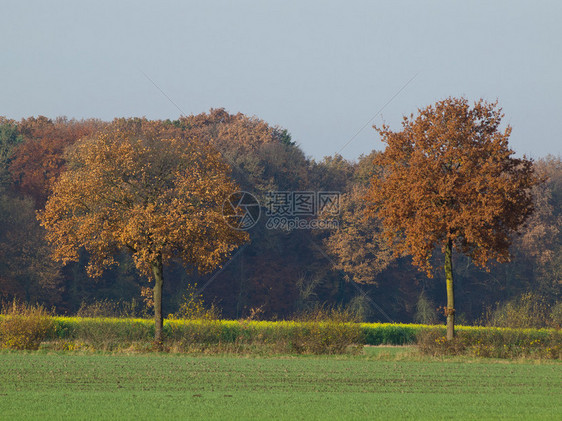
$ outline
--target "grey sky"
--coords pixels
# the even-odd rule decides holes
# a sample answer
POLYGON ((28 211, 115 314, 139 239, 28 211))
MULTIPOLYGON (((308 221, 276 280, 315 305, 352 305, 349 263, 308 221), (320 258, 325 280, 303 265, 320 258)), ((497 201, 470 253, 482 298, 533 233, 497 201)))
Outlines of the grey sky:
MULTIPOLYGON (((384 121, 399 130, 401 117, 447 96, 466 96, 470 101, 483 97, 489 100, 498 99, 513 130, 511 145, 519 153, 538 157, 562 152, 559 126, 562 119, 562 1, 391 1, 385 2, 363 1, 115 1, 82 3, 74 1, 0 1, 1 19, 0 115, 18 119, 32 115, 90 117, 108 120, 120 116, 146 116, 150 118, 177 118, 181 112, 144 77, 143 71, 187 114, 203 112, 214 106, 255 116, 288 129, 307 154, 317 158, 336 153, 415 74, 416 78, 372 121, 378 125, 384 121)), ((340 153, 349 159, 382 147, 370 124, 340 153)))

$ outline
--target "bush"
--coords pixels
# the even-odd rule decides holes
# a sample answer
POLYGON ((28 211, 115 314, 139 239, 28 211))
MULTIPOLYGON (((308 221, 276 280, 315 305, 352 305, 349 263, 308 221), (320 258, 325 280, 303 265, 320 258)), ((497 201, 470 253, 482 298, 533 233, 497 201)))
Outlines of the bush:
POLYGON ((458 355, 465 355, 479 357, 506 358, 531 358, 560 359, 562 355, 562 332, 550 329, 473 328, 458 330, 453 340, 447 341, 441 329, 421 330, 418 335, 418 347, 423 354, 435 356, 458 355))
POLYGON ((352 345, 362 345, 362 331, 360 325, 350 322, 349 314, 340 310, 317 309, 300 315, 297 321, 283 321, 277 322, 246 320, 231 321, 221 320, 168 320, 165 324, 166 339, 172 348, 181 351, 204 351, 244 353, 276 353, 285 354, 289 353, 308 354, 337 354, 361 349, 352 345))
POLYGON ((414 322, 422 324, 437 324, 439 321, 439 316, 437 310, 437 306, 429 299, 427 297, 424 291, 422 291, 419 296, 416 306, 416 312, 414 316, 414 322))
POLYGON ((557 304, 553 306, 550 315, 550 325, 554 328, 558 329, 562 328, 562 302, 558 302, 557 304))
POLYGON ((316 309, 304 312, 296 318, 296 323, 289 338, 289 345, 296 353, 325 354, 339 354, 355 349, 360 349, 356 346, 363 343, 362 332, 360 325, 356 323, 356 314, 348 310, 340 308, 330 308, 318 307, 316 309))
POLYGON ((498 327, 521 328, 542 328, 552 325, 551 314, 552 310, 551 307, 546 299, 534 293, 525 293, 519 297, 504 304, 498 304, 493 311, 489 311, 485 318, 485 325, 498 327))
POLYGON ((455 355, 462 355, 466 353, 467 345, 463 334, 461 336, 457 330, 456 336, 452 341, 447 341, 442 329, 432 329, 428 330, 423 330, 418 333, 417 338, 417 345, 422 354, 434 356, 455 355))
POLYGON ((167 315, 169 319, 209 320, 210 321, 220 319, 221 314, 219 308, 213 304, 207 309, 202 296, 197 294, 197 283, 190 285, 189 284, 182 296, 179 304, 179 308, 176 313, 167 315))
POLYGON ((39 348, 40 343, 48 337, 52 331, 53 327, 52 319, 47 312, 42 306, 33 306, 25 304, 21 304, 14 301, 11 305, 4 305, 2 309, 2 316, 0 319, 0 348, 23 350, 35 350, 39 348))

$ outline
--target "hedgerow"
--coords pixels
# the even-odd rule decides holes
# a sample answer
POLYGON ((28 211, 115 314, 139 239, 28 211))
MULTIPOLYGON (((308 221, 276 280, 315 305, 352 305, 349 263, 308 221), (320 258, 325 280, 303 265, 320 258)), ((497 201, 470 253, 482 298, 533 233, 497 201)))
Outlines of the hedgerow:
MULTIPOLYGON (((164 322, 165 343, 168 350, 183 352, 196 351, 243 352, 261 349, 265 352, 286 353, 332 354, 359 350, 360 345, 409 345, 418 344, 421 352, 430 355, 468 355, 499 358, 532 357, 556 359, 561 358, 562 331, 554 329, 523 329, 458 326, 455 341, 445 341, 445 327, 432 325, 375 323, 354 323, 342 321, 275 321, 221 320, 197 320, 169 319, 164 322)), ((101 318, 48 316, 43 314, 42 320, 49 319, 29 334, 32 340, 7 341, 6 326, 16 320, 10 316, 0 316, 0 337, 5 339, 0 345, 5 348, 26 348, 26 345, 16 345, 30 343, 29 348, 36 349, 42 341, 46 347, 58 349, 123 350, 128 349, 149 350, 154 333, 153 320, 129 318, 101 318)), ((20 317, 17 322, 22 326, 24 319, 20 317)))

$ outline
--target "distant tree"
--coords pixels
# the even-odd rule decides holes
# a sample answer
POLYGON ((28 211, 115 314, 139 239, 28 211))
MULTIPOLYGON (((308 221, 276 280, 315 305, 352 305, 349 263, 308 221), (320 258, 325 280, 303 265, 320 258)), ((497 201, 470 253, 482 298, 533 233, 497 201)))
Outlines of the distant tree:
POLYGON ((28 198, 20 197, 13 191, 12 178, 9 168, 14 158, 16 150, 23 140, 15 121, 0 117, 0 297, 7 299, 15 298, 52 305, 60 298, 60 268, 48 258, 49 248, 44 239, 44 232, 37 223, 33 202, 28 198))
POLYGON ((17 188, 21 192, 34 198, 37 209, 43 207, 54 183, 64 168, 65 161, 64 154, 65 149, 81 138, 92 134, 106 124, 96 119, 78 121, 74 120, 69 120, 63 117, 52 120, 44 116, 25 118, 17 124, 18 130, 23 140, 14 153, 13 161, 9 167, 17 188))
POLYGON ((549 296, 551 300, 561 299, 562 273, 562 163, 560 158, 550 156, 545 158, 537 160, 534 165, 537 174, 545 179, 545 183, 535 186, 532 191, 535 211, 528 221, 520 236, 514 243, 514 254, 517 258, 521 270, 526 269, 532 271, 531 275, 523 278, 527 281, 521 285, 523 292, 530 291, 549 296))
POLYGON ((329 254, 334 257, 335 269, 344 271, 348 281, 364 284, 377 284, 376 276, 387 267, 393 260, 392 252, 382 234, 381 221, 371 215, 366 214, 366 204, 364 198, 367 189, 361 185, 356 185, 351 192, 343 194, 340 199, 339 228, 333 231, 324 241, 324 245, 329 254))
POLYGON ((60 265, 48 258, 51 250, 44 237, 44 231, 37 221, 33 201, 29 198, 22 198, 8 192, 3 192, 0 187, 0 298, 5 299, 16 298, 30 302, 40 302, 46 305, 52 305, 57 304, 61 297, 61 278, 60 265))
POLYGON ((340 155, 336 154, 337 155, 324 157, 322 161, 312 163, 310 170, 310 176, 313 186, 317 189, 327 191, 335 191, 343 193, 348 191, 354 180, 354 173, 355 169, 353 163, 348 161, 340 155))
POLYGON ((230 114, 223 109, 211 109, 209 113, 204 113, 180 118, 175 124, 182 127, 188 127, 202 139, 204 139, 222 152, 225 157, 233 166, 233 175, 242 188, 256 193, 274 190, 298 189, 298 185, 302 186, 306 183, 308 162, 301 149, 295 144, 287 130, 279 127, 271 126, 266 122, 256 117, 249 117, 241 113, 230 114))
POLYGON ((88 270, 92 276, 99 275, 103 269, 113 264, 115 254, 121 250, 128 250, 133 256, 137 269, 152 276, 154 283, 153 291, 156 345, 162 347, 162 303, 163 269, 166 262, 176 259, 203 272, 216 268, 234 249, 248 238, 246 233, 232 229, 225 222, 222 213, 223 201, 238 188, 229 176, 230 169, 216 150, 193 136, 189 129, 177 128, 173 124, 143 119, 119 119, 99 135, 78 141, 68 154, 68 169, 60 177, 39 217, 47 232, 47 239, 55 245, 54 257, 63 262, 78 260, 80 248, 84 248, 90 255, 88 270))
POLYGON ((19 133, 17 125, 14 121, 0 117, 0 188, 8 186, 11 182, 11 176, 9 171, 9 167, 13 159, 15 148, 22 142, 23 138, 19 133))
POLYGON ((380 173, 372 178, 370 189, 366 198, 371 204, 371 211, 382 219, 386 234, 397 253, 411 255, 414 264, 431 276, 432 267, 430 259, 436 246, 440 246, 444 253, 447 297, 447 340, 454 337, 454 299, 452 253, 454 249, 469 256, 478 266, 485 267, 491 259, 501 262, 508 260, 512 234, 523 224, 533 210, 531 188, 539 182, 530 160, 513 158, 514 153, 508 146, 508 139, 512 129, 508 126, 502 133, 499 128, 503 115, 497 105, 480 100, 471 108, 466 99, 449 98, 419 111, 418 115, 403 118, 403 131, 393 133, 388 126, 376 128, 387 148, 373 160, 381 169, 380 173))

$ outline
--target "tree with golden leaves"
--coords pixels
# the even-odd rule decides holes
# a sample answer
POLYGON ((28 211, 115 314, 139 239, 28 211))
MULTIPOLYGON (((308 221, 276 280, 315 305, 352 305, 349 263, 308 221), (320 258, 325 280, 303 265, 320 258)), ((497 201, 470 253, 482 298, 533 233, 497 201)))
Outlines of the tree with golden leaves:
POLYGON ((103 269, 115 263, 113 256, 121 250, 129 250, 139 271, 152 276, 154 283, 153 290, 156 346, 162 347, 162 305, 163 267, 171 259, 177 259, 203 272, 215 269, 234 249, 249 238, 246 233, 232 229, 225 223, 222 213, 223 201, 238 188, 230 177, 230 170, 218 152, 207 143, 201 142, 188 129, 176 127, 170 123, 140 119, 117 119, 106 129, 94 136, 80 140, 68 151, 67 169, 55 184, 44 210, 38 216, 47 231, 47 239, 55 246, 54 257, 62 262, 77 261, 80 249, 85 249, 90 257, 88 273, 93 276, 100 275, 103 269))
POLYGON ((414 264, 431 276, 432 266, 430 260, 436 247, 440 247, 444 253, 447 297, 447 340, 454 338, 454 298, 452 252, 456 250, 469 256, 478 266, 486 268, 491 260, 502 262, 508 261, 512 234, 518 230, 533 210, 531 188, 540 181, 534 173, 532 161, 525 158, 515 158, 507 143, 512 129, 499 130, 503 114, 496 104, 480 100, 471 107, 466 99, 449 98, 421 110, 417 116, 404 117, 401 132, 392 132, 387 125, 376 128, 386 146, 384 152, 375 158, 375 164, 380 167, 380 172, 372 178, 370 188, 366 198, 371 204, 370 210, 382 220, 386 235, 397 254, 411 255, 414 264))
POLYGON ((378 284, 377 275, 389 266, 393 260, 393 253, 381 233, 381 225, 378 219, 365 214, 366 203, 364 199, 366 188, 362 185, 355 185, 350 192, 342 195, 340 199, 340 223, 339 228, 333 231, 323 242, 327 251, 334 259, 334 269, 345 271, 346 280, 360 284, 378 284))

